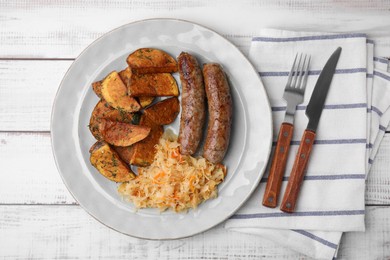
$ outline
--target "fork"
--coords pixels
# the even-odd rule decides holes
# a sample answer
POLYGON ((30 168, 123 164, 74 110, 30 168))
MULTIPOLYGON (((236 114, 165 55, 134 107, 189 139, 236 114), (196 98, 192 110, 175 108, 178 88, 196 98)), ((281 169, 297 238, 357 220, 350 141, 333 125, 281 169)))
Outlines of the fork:
POLYGON ((296 65, 298 54, 295 57, 293 65, 289 74, 283 97, 283 99, 287 102, 287 106, 284 121, 281 126, 279 132, 276 146, 264 195, 262 204, 267 207, 276 208, 286 165, 290 144, 293 134, 293 126, 294 116, 297 105, 302 103, 304 99, 304 94, 306 87, 308 72, 310 61, 310 56, 305 54, 303 61, 301 64, 303 54, 300 54, 298 62, 296 65))

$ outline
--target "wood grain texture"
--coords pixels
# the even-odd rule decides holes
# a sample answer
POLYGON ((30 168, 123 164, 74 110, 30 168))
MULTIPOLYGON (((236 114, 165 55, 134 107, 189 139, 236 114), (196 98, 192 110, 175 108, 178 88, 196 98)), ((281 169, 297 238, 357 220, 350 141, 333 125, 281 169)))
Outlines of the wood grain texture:
POLYGON ((55 95, 62 79, 72 61, 46 61, 24 60, 0 60, 0 131, 50 131, 50 123, 51 109, 55 95))
POLYGON ((280 209, 285 212, 290 213, 294 213, 296 205, 299 198, 300 191, 303 180, 310 157, 311 152, 315 138, 316 132, 306 129, 303 134, 295 159, 293 167, 291 171, 290 176, 281 204, 280 209))
MULTIPOLYGON (((76 202, 67 190, 63 183, 55 165, 51 149, 49 133, 0 133, 0 163, 2 166, 0 173, 0 204, 75 204, 76 202)), ((366 193, 366 204, 373 205, 390 205, 390 175, 387 173, 390 166, 389 156, 390 152, 390 135, 386 134, 383 141, 371 171, 367 180, 366 193)))
POLYGON ((66 188, 56 168, 51 148, 50 137, 50 133, 0 133, 0 164, 2 169, 0 172, 0 204, 74 204, 75 201, 66 188))
POLYGON ((196 259, 255 259, 259 257, 275 257, 275 259, 295 259, 299 258, 306 259, 303 255, 294 252, 253 236, 237 233, 232 233, 225 230, 221 225, 210 231, 185 239, 166 241, 141 240, 124 235, 108 228, 94 219, 78 206, 0 206, 0 234, 0 243, 3 247, 0 251, 0 258, 6 255, 10 259, 106 259, 148 259, 152 260, 159 259, 181 259, 185 260, 196 259))
POLYGON ((292 124, 284 122, 280 127, 276 146, 274 152, 268 179, 264 195, 262 205, 269 207, 274 208, 278 205, 278 201, 283 178, 285 175, 285 169, 289 153, 290 143, 292 139, 293 135, 293 130, 294 128, 292 124))
MULTIPOLYGON (((94 219, 78 206, 4 206, 0 207, 0 243, 3 247, 0 251, 0 257, 7 259, 140 259, 180 259, 184 260, 197 259, 289 259, 309 259, 308 257, 277 245, 257 236, 250 235, 227 231, 220 225, 211 230, 189 238, 169 241, 160 241, 142 240, 126 236, 108 228, 94 219)), ((390 224, 387 216, 390 215, 390 207, 367 207, 366 233, 352 232, 344 235, 339 253, 339 259, 388 259, 390 255, 390 244, 386 242, 390 240, 390 224)))
POLYGON ((239 46, 247 50, 250 38, 261 28, 280 28, 305 31, 315 31, 320 30, 334 32, 366 32, 372 37, 378 37, 378 44, 385 46, 390 46, 390 38, 382 38, 390 35, 388 28, 390 21, 390 1, 365 1, 361 0, 353 2, 347 1, 294 1, 290 2, 267 0, 256 1, 250 0, 239 1, 229 0, 224 1, 190 0, 152 1, 138 0, 134 1, 118 0, 114 1, 82 0, 69 2, 65 0, 49 1, 1 1, 0 6, 0 41, 3 45, 0 49, 0 57, 7 58, 74 58, 89 44, 105 33, 121 25, 141 19, 163 17, 184 19, 206 25, 222 34, 239 46))

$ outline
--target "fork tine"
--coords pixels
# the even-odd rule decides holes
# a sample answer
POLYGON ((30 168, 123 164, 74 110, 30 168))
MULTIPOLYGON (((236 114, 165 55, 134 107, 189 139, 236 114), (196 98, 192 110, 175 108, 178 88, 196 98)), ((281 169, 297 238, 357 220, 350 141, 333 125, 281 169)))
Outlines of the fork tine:
POLYGON ((305 90, 307 81, 307 79, 309 72, 309 66, 311 58, 311 57, 309 54, 307 65, 306 63, 305 74, 302 85, 302 90, 305 90))
POLYGON ((302 88, 301 84, 304 72, 304 69, 307 55, 305 54, 303 62, 300 68, 299 69, 299 77, 298 82, 296 87, 300 89, 302 88))
POLYGON ((292 78, 292 76, 294 69, 298 54, 299 53, 297 53, 294 60, 292 67, 290 73, 289 71, 288 79, 286 87, 290 87, 291 82, 292 78))
POLYGON ((298 63, 296 67, 293 79, 291 86, 291 87, 295 88, 297 87, 296 85, 298 74, 299 69, 301 61, 302 55, 302 54, 301 52, 298 63))

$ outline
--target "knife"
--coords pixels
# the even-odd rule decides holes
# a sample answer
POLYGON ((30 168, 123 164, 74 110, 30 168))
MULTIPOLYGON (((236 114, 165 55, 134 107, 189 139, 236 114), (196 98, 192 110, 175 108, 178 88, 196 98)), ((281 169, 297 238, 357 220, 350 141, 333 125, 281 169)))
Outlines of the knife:
POLYGON ((306 115, 309 120, 308 124, 303 134, 289 179, 280 208, 283 211, 289 213, 293 213, 295 209, 301 186, 312 148, 316 134, 317 127, 319 122, 326 98, 341 52, 341 47, 338 47, 328 60, 318 78, 311 97, 306 109, 306 115))

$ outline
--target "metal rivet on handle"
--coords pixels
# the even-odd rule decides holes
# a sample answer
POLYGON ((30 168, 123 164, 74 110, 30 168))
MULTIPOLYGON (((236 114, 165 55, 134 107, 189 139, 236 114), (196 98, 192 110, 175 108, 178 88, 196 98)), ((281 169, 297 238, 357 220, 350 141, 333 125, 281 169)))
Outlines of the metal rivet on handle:
POLYGON ((304 141, 308 144, 309 144, 311 140, 308 138, 304 141))
POLYGON ((284 147, 282 145, 280 148, 280 152, 284 153, 282 152, 284 152, 284 147))
POLYGON ((287 202, 289 203, 286 203, 286 207, 289 208, 291 208, 291 203, 287 202))
POLYGON ((269 197, 268 200, 268 202, 273 202, 273 197, 269 197))
POLYGON ((301 158, 305 158, 305 154, 301 154, 300 158, 301 156, 301 158))
POLYGON ((288 136, 288 132, 285 131, 283 134, 286 138, 288 136))

